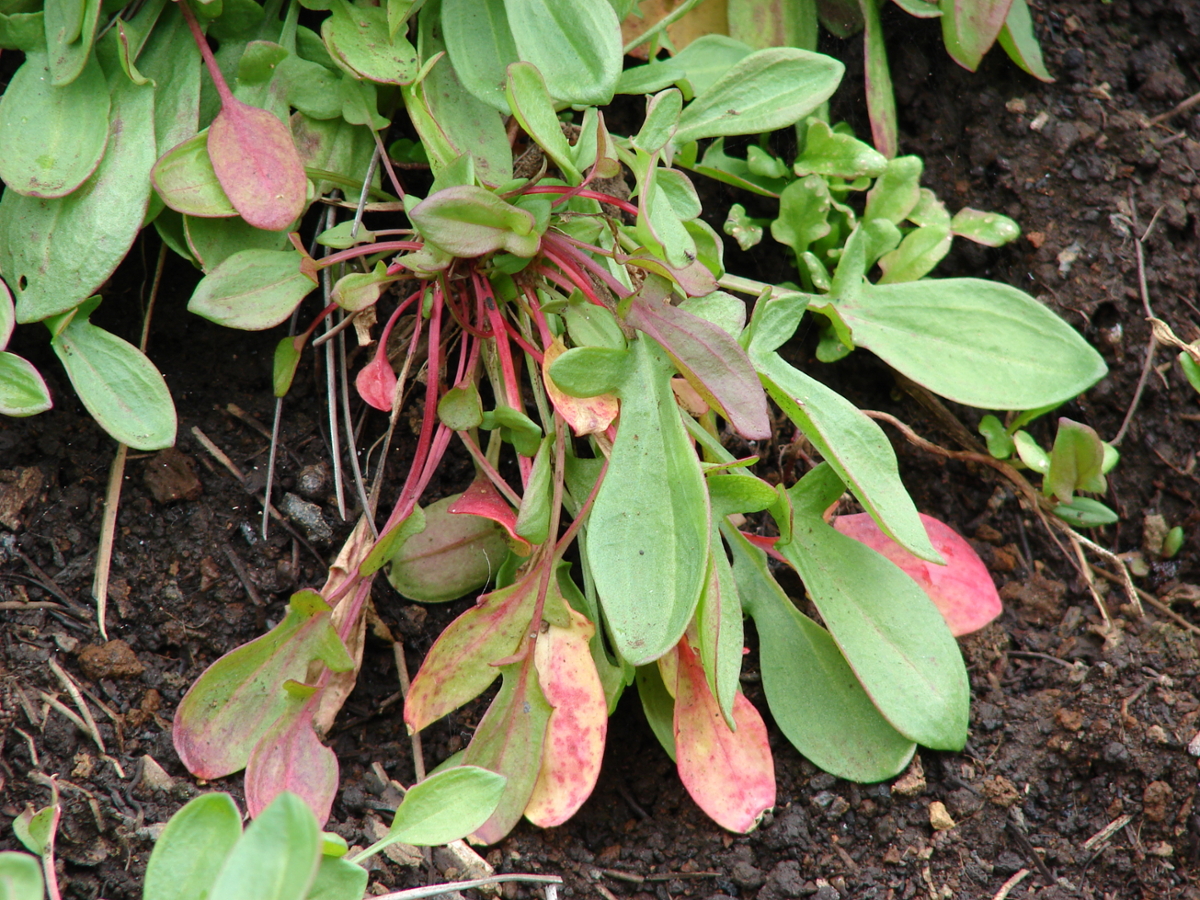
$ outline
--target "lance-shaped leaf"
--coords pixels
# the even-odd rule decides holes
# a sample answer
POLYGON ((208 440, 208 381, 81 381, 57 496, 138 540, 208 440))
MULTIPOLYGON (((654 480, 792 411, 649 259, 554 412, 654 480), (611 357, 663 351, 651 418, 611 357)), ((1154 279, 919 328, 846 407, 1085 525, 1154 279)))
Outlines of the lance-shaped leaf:
POLYGON ((732 528, 723 528, 733 552, 733 570, 744 607, 756 624, 763 688, 776 723, 791 743, 813 763, 836 776, 864 783, 876 782, 894 776, 906 767, 917 746, 894 729, 873 704, 827 631, 796 608, 770 573, 765 554, 732 528))
POLYGON ((549 827, 561 824, 573 815, 592 792, 599 774, 604 752, 608 713, 604 690, 588 644, 595 633, 595 626, 581 614, 569 608, 570 624, 566 627, 551 625, 535 639, 534 659, 539 683, 546 700, 553 709, 547 725, 540 772, 523 814, 535 825, 549 827))
POLYGON ((442 0, 440 21, 441 29, 451 61, 464 87, 473 95, 507 116, 511 111, 504 96, 505 71, 510 64, 518 60, 518 53, 503 0, 442 0))
POLYGON ((108 120, 110 101, 103 71, 93 55, 78 78, 60 87, 52 86, 47 54, 43 51, 29 53, 8 84, 0 102, 0 134, 5 135, 5 150, 0 155, 0 178, 8 189, 21 194, 43 197, 63 197, 76 189, 95 171, 104 153, 109 136, 108 120))
POLYGON ((677 146, 700 138, 767 132, 791 125, 814 111, 832 95, 844 72, 843 64, 829 57, 793 48, 772 48, 755 52, 735 65, 684 109, 674 136, 677 146))
POLYGON ((837 516, 833 526, 840 532, 877 551, 899 567, 924 589, 941 613, 954 636, 961 636, 980 629, 1002 612, 1001 600, 987 568, 968 542, 940 520, 924 514, 920 516, 934 546, 946 561, 946 565, 936 565, 914 556, 884 534, 867 513, 837 516))
POLYGON ((507 66, 504 86, 505 98, 515 117, 529 136, 539 145, 569 183, 576 184, 582 180, 582 176, 575 166, 570 146, 563 132, 543 76, 538 68, 527 62, 516 62, 507 66))
POLYGON ((519 57, 535 66, 544 76, 551 95, 561 103, 584 105, 604 105, 611 101, 622 66, 621 34, 619 21, 611 3, 580 3, 575 0, 506 0, 505 7, 519 57))
POLYGON ((911 498, 900 479, 895 454, 881 428, 842 396, 789 365, 777 353, 756 350, 757 342, 768 337, 767 329, 755 330, 750 355, 767 390, 788 416, 804 433, 864 506, 896 540, 923 558, 934 560, 939 559, 921 524, 911 498))
POLYGON ((310 810, 298 796, 284 793, 248 826, 221 868, 209 896, 239 900, 304 900, 314 879, 322 856, 319 826, 310 810))
POLYGON ((245 768, 254 747, 286 710, 297 702, 283 687, 287 680, 303 681, 311 660, 318 659, 335 671, 350 669, 354 664, 330 622, 330 608, 316 592, 302 591, 292 596, 285 619, 267 634, 228 653, 212 664, 186 694, 176 710, 173 731, 174 747, 187 768, 198 777, 212 780, 245 768))
POLYGON ((224 862, 242 834, 241 814, 229 794, 213 792, 196 797, 172 816, 155 844, 147 864, 142 895, 145 900, 203 900, 209 893, 224 862))
POLYGON ((167 206, 179 212, 195 217, 230 217, 237 214, 218 179, 207 150, 208 129, 171 148, 156 162, 151 174, 155 188, 167 206))
POLYGON ((520 659, 502 667, 503 682, 499 692, 487 710, 463 756, 463 764, 478 766, 506 776, 507 784, 496 810, 482 826, 475 830, 472 839, 485 844, 495 843, 507 835, 520 819, 528 803, 540 771, 542 753, 548 722, 552 711, 539 686, 531 648, 527 645, 520 659))
POLYGON ((986 53, 996 40, 1005 23, 1013 0, 943 0, 940 4, 943 14, 942 20, 946 49, 959 64, 971 71, 975 71, 986 53))
POLYGON ((761 716, 740 691, 735 696, 733 714, 737 731, 730 730, 708 686, 702 665, 685 638, 678 644, 677 677, 675 695, 674 734, 679 774, 685 787, 701 809, 720 826, 734 832, 747 833, 755 828, 763 814, 775 804, 775 774, 766 729, 761 716))
MULTIPOLYGON (((319 740, 313 726, 314 702, 298 702, 269 728, 252 750, 247 765, 244 779, 246 802, 250 816, 255 819, 283 792, 288 791, 300 797, 312 812, 320 825, 327 821, 337 792, 339 773, 338 760, 333 751, 319 740)), ((288 684, 284 688, 303 694, 313 690, 297 684, 288 684)))
POLYGON ((502 795, 506 782, 506 777, 476 766, 460 765, 436 773, 409 788, 395 814, 387 835, 369 848, 366 854, 374 854, 395 843, 403 843, 415 846, 441 846, 462 838, 484 824, 494 811, 502 795))
POLYGON ((226 259, 199 282, 188 304, 189 311, 222 325, 248 330, 261 330, 273 327, 287 319, 296 307, 316 286, 314 280, 301 271, 302 257, 293 250, 273 250, 251 249, 236 253, 226 259))
POLYGON ((877 284, 887 284, 916 281, 924 277, 943 259, 950 249, 952 238, 948 228, 938 225, 921 227, 907 234, 896 248, 882 255, 878 261, 882 274, 877 284))
POLYGON ((484 585, 496 571, 508 553, 508 545, 503 534, 492 521, 473 515, 454 515, 450 510, 460 497, 452 495, 431 505, 424 510, 425 527, 404 541, 391 558, 387 574, 389 582, 401 595, 423 602, 442 602, 456 599, 484 585))
POLYGON ((556 336, 544 353, 542 368, 543 379, 547 394, 557 413, 563 417, 577 436, 603 432, 615 419, 619 410, 619 403, 615 395, 608 393, 600 394, 585 398, 577 398, 564 393, 554 381, 550 374, 550 366, 567 350, 561 338, 556 336))
POLYGON ((517 583, 483 596, 476 605, 463 613, 443 631, 431 648, 413 681, 405 703, 404 718, 410 731, 417 732, 476 697, 488 687, 499 673, 495 663, 513 656, 529 629, 538 591, 541 573, 534 571, 517 583))
POLYGON ((891 158, 898 152, 899 140, 895 100, 880 13, 883 0, 859 0, 859 8, 864 20, 864 63, 865 89, 874 146, 886 157, 891 158))
POLYGON ((734 338, 719 326, 668 303, 654 302, 641 290, 633 299, 626 316, 630 324, 654 338, 665 349, 689 383, 696 389, 709 405, 715 407, 741 435, 749 440, 761 440, 770 437, 771 425, 765 394, 748 357, 734 338))
MULTIPOLYGON (((706 584, 698 605, 695 618, 697 638, 696 650, 704 670, 708 686, 728 726, 735 727, 733 711, 741 670, 744 638, 742 608, 738 589, 715 521, 710 542, 710 567, 706 584)), ((760 483, 757 479, 738 479, 760 483)))
POLYGON ((1020 229, 1016 222, 1006 216, 992 212, 985 212, 969 208, 962 208, 951 220, 950 227, 954 234, 986 246, 999 247, 1016 239, 1020 234, 1020 229))
POLYGON ((634 666, 657 659, 677 643, 694 612, 706 575, 710 515, 707 495, 699 463, 686 432, 670 386, 672 369, 662 350, 647 336, 632 343, 629 372, 621 388, 621 417, 607 472, 594 502, 587 524, 587 555, 605 618, 619 655, 634 666))
POLYGON ((1034 298, 1011 286, 981 279, 955 278, 882 285, 864 284, 856 296, 845 296, 835 302, 836 310, 851 329, 855 345, 868 348, 894 368, 950 400, 987 409, 1033 409, 1064 402, 1090 387, 1108 372, 1103 359, 1072 327, 1034 298))
POLYGON ((472 185, 460 185, 441 190, 421 202, 409 212, 410 220, 425 239, 443 250, 460 257, 474 257, 500 250, 522 257, 532 257, 541 243, 533 215, 508 203, 489 191, 472 185))
POLYGON ((822 513, 844 487, 830 466, 818 466, 787 493, 795 505, 791 541, 776 543, 776 548, 800 574, 829 631, 871 699, 896 730, 912 740, 935 749, 959 750, 966 740, 969 710, 969 682, 959 649, 943 617, 925 592, 896 565, 862 544, 837 532, 823 521, 822 513))
POLYGON ((156 450, 174 445, 177 426, 176 411, 164 378, 145 354, 132 344, 90 323, 89 316, 98 304, 98 298, 94 298, 77 311, 63 316, 69 319, 63 328, 58 326, 61 319, 49 320, 54 334, 50 344, 63 365, 77 394, 96 421, 117 440, 141 450, 156 450))
POLYGON ((1053 78, 1046 69, 1041 50, 1033 25, 1032 19, 1026 0, 1012 0, 1005 23, 997 39, 1010 58, 1023 70, 1044 82, 1054 82, 1053 78))
POLYGON ((665 751, 674 763, 678 761, 674 738, 674 698, 667 688, 660 670, 663 661, 672 658, 669 653, 654 663, 637 668, 635 678, 644 714, 652 731, 665 751))
POLYGON ((299 218, 305 206, 307 185, 303 164, 288 127, 269 111, 248 105, 230 96, 223 99, 221 111, 210 125, 207 143, 208 154, 222 188, 241 217, 255 227, 271 231, 285 231, 299 218))
POLYGON ((388 24, 386 10, 380 7, 334 3, 331 8, 331 15, 322 22, 321 34, 330 55, 337 64, 356 76, 377 82, 399 85, 409 84, 416 78, 420 68, 418 56, 411 43, 402 34, 393 34, 388 24))

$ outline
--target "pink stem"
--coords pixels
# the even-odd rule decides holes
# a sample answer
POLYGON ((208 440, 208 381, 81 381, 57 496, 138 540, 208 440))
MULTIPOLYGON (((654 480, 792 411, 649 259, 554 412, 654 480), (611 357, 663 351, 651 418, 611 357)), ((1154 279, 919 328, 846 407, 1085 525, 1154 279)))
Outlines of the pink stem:
MULTIPOLYGON (((592 199, 615 206, 632 215, 638 215, 638 208, 627 201, 608 194, 592 190, 580 190, 576 195, 588 199, 592 199)), ((527 189, 524 193, 531 194, 558 194, 566 192, 571 189, 552 185, 537 185, 527 189)))
POLYGON ((235 105, 237 102, 222 74, 209 45, 189 4, 188 0, 181 0, 178 5, 183 16, 201 53, 203 60, 217 91, 223 108, 235 105))
MULTIPOLYGON (((358 246, 323 257, 315 263, 317 269, 326 268, 335 264, 364 256, 395 251, 416 251, 423 247, 423 243, 410 241, 392 241, 358 246)), ((389 274, 393 274, 389 266, 389 274)))

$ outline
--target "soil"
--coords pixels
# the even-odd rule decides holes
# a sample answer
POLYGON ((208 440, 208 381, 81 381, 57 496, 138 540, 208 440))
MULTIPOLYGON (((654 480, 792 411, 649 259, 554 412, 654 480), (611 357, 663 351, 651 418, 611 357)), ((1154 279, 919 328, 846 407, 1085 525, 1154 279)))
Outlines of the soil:
MULTIPOLYGON (((693 805, 629 695, 612 721, 604 770, 594 795, 568 825, 545 832, 524 824, 485 856, 499 870, 561 874, 564 897, 615 900, 851 898, 1200 898, 1200 810, 1195 809, 1200 708, 1200 539, 1197 465, 1200 407, 1169 352, 1160 349, 1147 373, 1106 498, 1122 521, 1092 534, 1109 551, 1142 554, 1145 615, 1101 579, 1112 624, 1107 627, 1075 564, 993 470, 929 454, 890 431, 917 505, 975 540, 1007 602, 1001 619, 962 642, 974 690, 970 742, 961 754, 922 751, 912 770, 892 784, 856 785, 817 771, 773 729, 779 805, 750 836, 724 834, 693 805), (1159 556, 1163 526, 1183 526, 1187 540, 1173 560, 1159 556)), ((319 517, 259 536, 259 503, 198 440, 207 435, 261 491, 269 444, 248 420, 270 423, 270 335, 230 333, 184 312, 195 273, 169 261, 149 343, 180 409, 179 452, 165 457, 130 454, 118 519, 105 642, 95 629, 90 586, 113 445, 78 406, 39 334, 20 328, 14 350, 32 357, 51 378, 57 409, 29 420, 0 420, 0 849, 17 849, 10 822, 28 803, 47 804, 46 775, 57 774, 64 805, 58 850, 66 898, 136 898, 156 827, 201 790, 222 789, 241 799, 240 777, 200 785, 181 768, 168 729, 181 692, 218 656, 276 623, 293 588, 323 582, 325 565, 348 530, 330 495, 322 389, 308 370, 283 414, 282 488, 318 504, 319 517), (105 751, 45 698, 77 710, 49 660, 80 685, 105 751)), ((941 50, 939 25, 887 11, 904 151, 926 158, 925 180, 951 205, 1000 210, 1022 223, 1024 237, 999 251, 958 242, 940 274, 987 277, 1018 285, 1052 306, 1102 350, 1111 376, 1061 412, 1113 439, 1136 399, 1149 339, 1135 249, 1144 231, 1145 302, 1187 342, 1200 337, 1196 290, 1200 253, 1200 106, 1150 127, 1148 121, 1200 89, 1200 6, 1188 0, 1075 0, 1034 10, 1054 84, 1039 84, 993 51, 975 76, 956 67, 941 50)), ((355 845, 373 840, 372 822, 388 819, 388 780, 414 780, 391 643, 371 636, 363 674, 329 737, 342 765, 342 788, 329 826, 355 845)), ((829 368, 811 360, 811 340, 795 349, 797 357, 861 406, 892 412, 930 440, 957 449, 945 421, 912 398, 865 351, 829 368)), ((414 672, 435 636, 464 603, 425 607, 400 601, 385 584, 376 588, 375 604, 414 672)), ((148 240, 115 281, 97 321, 128 330, 147 292, 157 245, 148 240)), ((433 868, 380 860, 372 890, 397 889, 455 875, 437 856, 433 868)), ((834 108, 863 131, 859 43, 850 41, 826 48, 847 61, 849 76, 834 108)), ((433 761, 464 745, 480 712, 470 708, 428 729, 424 753, 433 761)), ((731 271, 788 274, 770 241, 747 254, 729 252, 731 271)), ((448 466, 437 492, 460 489, 470 469, 462 461, 448 466)), ((764 711, 752 654, 742 685, 764 711)), ((718 216, 732 197, 718 185, 706 199, 718 216)), ((533 896, 531 887, 508 885, 505 898, 533 896)), ((972 430, 979 412, 950 409, 972 430)), ((395 451, 401 459, 414 436, 404 432, 395 451)), ((1039 421, 1034 434, 1046 444, 1050 426, 1039 421)))

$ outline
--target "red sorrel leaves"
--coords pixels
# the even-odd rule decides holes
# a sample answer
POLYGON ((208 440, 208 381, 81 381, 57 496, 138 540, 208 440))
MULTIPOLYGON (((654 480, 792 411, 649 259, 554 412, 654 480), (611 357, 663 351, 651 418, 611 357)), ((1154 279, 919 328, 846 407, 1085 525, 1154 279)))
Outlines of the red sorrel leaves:
POLYGON ((290 227, 303 211, 307 190, 307 181, 302 162, 286 125, 271 113, 229 97, 223 101, 222 109, 210 126, 207 143, 208 153, 221 186, 236 210, 250 225, 264 230, 281 231, 290 227))

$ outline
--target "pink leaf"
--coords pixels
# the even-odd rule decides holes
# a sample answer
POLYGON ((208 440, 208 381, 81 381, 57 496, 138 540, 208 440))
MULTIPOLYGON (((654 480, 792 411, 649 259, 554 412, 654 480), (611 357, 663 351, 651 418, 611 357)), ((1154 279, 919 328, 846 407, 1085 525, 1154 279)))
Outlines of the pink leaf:
POLYGON ((872 548, 897 565, 923 588, 942 614, 954 635, 959 636, 978 630, 997 617, 1002 610, 1000 598, 987 568, 969 544, 951 528, 935 518, 924 514, 919 515, 933 546, 947 562, 942 566, 919 559, 884 534, 868 513, 838 516, 833 524, 838 531, 872 548))
POLYGON ((577 436, 602 432, 610 426, 619 411, 619 402, 615 395, 607 393, 585 398, 577 398, 564 393, 553 381, 549 373, 551 364, 567 349, 561 339, 557 337, 545 350, 542 367, 543 379, 549 397, 555 409, 567 422, 577 436))
POLYGON ((328 820, 338 785, 339 770, 336 756, 331 749, 320 742, 313 728, 312 717, 315 705, 306 703, 289 715, 284 715, 263 736, 251 753, 244 780, 247 806, 251 817, 256 817, 283 791, 291 791, 303 799, 322 825, 328 820))
POLYGON ((535 825, 546 827, 562 824, 576 812, 591 793, 598 777, 604 752, 608 714, 605 694, 588 644, 596 628, 586 617, 569 608, 570 626, 565 628, 552 625, 536 639, 535 665, 543 694, 552 708, 543 745, 542 766, 524 814, 535 825))
POLYGON ((356 377, 356 387, 363 400, 371 406, 381 411, 390 412, 397 383, 397 379, 385 353, 378 353, 374 359, 363 367, 356 377))
POLYGON ((478 476, 461 496, 447 510, 453 514, 469 514, 492 520, 503 527, 511 539, 518 544, 517 553, 522 556, 528 556, 531 549, 529 542, 516 533, 516 513, 500 494, 498 490, 486 476, 478 476))
POLYGON ((208 153, 220 184, 234 207, 248 224, 264 230, 281 231, 290 227, 303 211, 307 192, 307 181, 302 162, 288 127, 269 111, 248 105, 230 97, 223 99, 222 109, 210 126, 207 143, 208 153))
POLYGON ((721 827, 741 834, 755 829, 762 815, 775 804, 775 775, 765 726, 759 713, 740 691, 735 695, 733 714, 738 730, 732 732, 724 721, 719 705, 709 689, 702 665, 684 637, 678 645, 676 696, 674 726, 678 770, 685 787, 700 808, 721 827))

